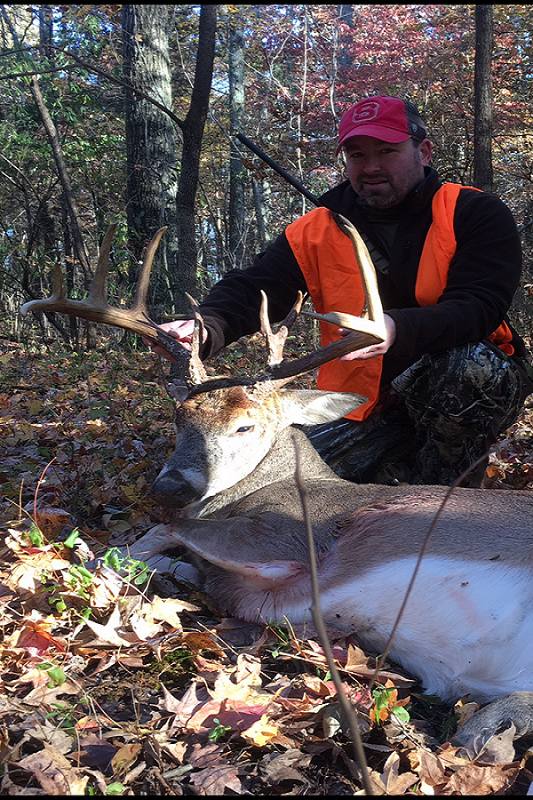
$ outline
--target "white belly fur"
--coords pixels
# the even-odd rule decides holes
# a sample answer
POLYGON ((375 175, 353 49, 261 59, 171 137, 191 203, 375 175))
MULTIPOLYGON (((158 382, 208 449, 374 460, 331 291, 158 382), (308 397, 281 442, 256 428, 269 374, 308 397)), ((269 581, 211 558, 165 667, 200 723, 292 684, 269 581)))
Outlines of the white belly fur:
MULTIPOLYGON (((467 694, 481 702, 519 690, 533 691, 533 574, 527 567, 508 567, 497 562, 470 562, 459 559, 426 556, 423 561, 408 603, 396 634, 390 657, 412 674, 420 678, 427 692, 449 700, 467 694)), ((321 592, 322 612, 327 620, 352 629, 363 647, 379 653, 384 649, 417 561, 413 556, 380 565, 353 579, 321 592)), ((310 618, 308 603, 294 602, 284 608, 287 618, 296 621, 310 618)))

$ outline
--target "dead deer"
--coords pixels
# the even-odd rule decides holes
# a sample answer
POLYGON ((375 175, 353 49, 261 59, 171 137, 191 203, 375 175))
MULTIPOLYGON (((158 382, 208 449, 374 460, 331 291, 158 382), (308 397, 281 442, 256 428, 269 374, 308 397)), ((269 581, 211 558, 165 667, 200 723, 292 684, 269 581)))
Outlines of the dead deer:
MULTIPOLYGON (((151 487, 156 500, 171 509, 171 523, 156 526, 130 548, 130 555, 143 558, 183 546, 192 554, 201 574, 205 591, 228 613, 252 622, 290 620, 294 625, 309 620, 311 599, 306 534, 295 478, 295 446, 308 496, 318 562, 322 612, 328 625, 343 633, 354 632, 365 650, 380 653, 385 648, 426 534, 448 491, 445 487, 357 485, 339 478, 320 458, 305 435, 293 425, 332 421, 354 409, 366 399, 353 394, 284 388, 290 380, 328 360, 381 339, 381 317, 370 257, 350 222, 340 220, 357 250, 369 293, 370 318, 360 319, 360 330, 296 361, 283 361, 282 351, 289 321, 273 335, 264 307, 261 322, 271 351, 266 373, 254 379, 208 379, 199 357, 199 319, 190 353, 147 317, 146 298, 149 270, 163 228, 149 245, 133 310, 108 309, 104 295, 106 265, 112 233, 105 238, 95 280, 95 288, 86 302, 64 299, 58 275, 51 298, 25 304, 21 311, 52 310, 124 327, 164 344, 183 365, 182 379, 175 388, 176 450, 151 487)), ((533 731, 533 565, 532 497, 528 492, 456 488, 443 507, 395 637, 389 656, 421 681, 426 691, 449 701, 467 694, 480 703, 517 693, 494 704, 493 723, 520 716, 521 732, 533 731)))

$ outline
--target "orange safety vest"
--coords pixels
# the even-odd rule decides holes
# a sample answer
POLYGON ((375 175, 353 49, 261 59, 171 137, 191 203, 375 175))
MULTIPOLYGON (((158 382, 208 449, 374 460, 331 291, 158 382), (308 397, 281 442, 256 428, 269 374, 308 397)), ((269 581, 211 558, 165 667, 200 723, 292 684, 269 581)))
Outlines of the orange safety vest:
MULTIPOLYGON (((330 210, 320 206, 286 227, 287 238, 304 276, 316 311, 320 313, 339 311, 361 316, 365 301, 363 287, 351 240, 337 225, 330 210)), ((450 263, 455 255, 456 243, 453 222, 457 198, 462 188, 475 188, 446 183, 435 193, 432 203, 433 221, 426 237, 419 265, 415 291, 417 302, 422 306, 436 304, 446 285, 450 263)), ((346 362, 335 359, 320 367, 317 383, 318 389, 361 393, 369 400, 346 417, 361 421, 368 416, 378 401, 383 356, 367 360, 346 362)), ((511 331, 504 321, 489 338, 509 355, 513 353, 511 331)), ((329 323, 320 323, 322 346, 338 339, 337 328, 329 323)))

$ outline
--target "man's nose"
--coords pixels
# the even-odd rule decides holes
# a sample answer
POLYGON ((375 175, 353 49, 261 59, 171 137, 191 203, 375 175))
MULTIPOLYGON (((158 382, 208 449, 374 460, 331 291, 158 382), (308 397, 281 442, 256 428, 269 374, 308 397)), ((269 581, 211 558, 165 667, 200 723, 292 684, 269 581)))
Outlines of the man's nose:
POLYGON ((371 174, 376 173, 381 171, 381 165, 378 157, 369 156, 365 159, 363 165, 362 172, 366 174, 371 174))

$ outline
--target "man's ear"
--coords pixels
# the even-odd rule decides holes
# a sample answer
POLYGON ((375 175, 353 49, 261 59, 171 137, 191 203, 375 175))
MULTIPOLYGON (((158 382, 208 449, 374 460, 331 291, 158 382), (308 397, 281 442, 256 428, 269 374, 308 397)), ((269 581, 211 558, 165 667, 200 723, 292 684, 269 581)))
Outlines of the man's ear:
POLYGON ((433 143, 428 139, 424 139, 419 146, 420 157, 422 166, 426 166, 430 165, 433 146, 433 143))

